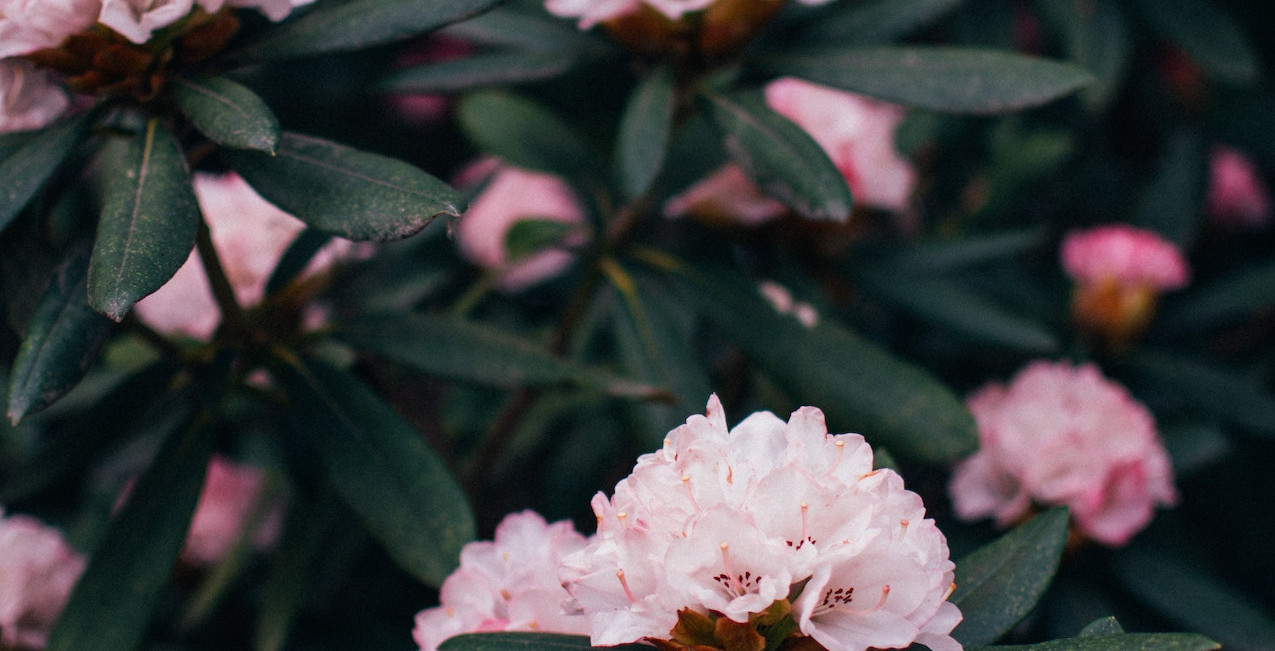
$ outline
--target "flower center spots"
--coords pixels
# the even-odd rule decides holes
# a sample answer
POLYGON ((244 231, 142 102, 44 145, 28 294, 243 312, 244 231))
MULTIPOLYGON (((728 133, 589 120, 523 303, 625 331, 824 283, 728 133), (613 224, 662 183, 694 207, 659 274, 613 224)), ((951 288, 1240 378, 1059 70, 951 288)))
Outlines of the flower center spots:
POLYGON ((808 512, 809 508, 807 503, 803 502, 800 506, 801 512, 801 537, 795 542, 790 540, 786 541, 787 545, 795 549, 799 550, 807 543, 814 545, 818 542, 808 534, 808 512))
POLYGON ((713 580, 734 596, 741 596, 756 591, 758 584, 759 577, 753 576, 750 571, 746 571, 741 575, 729 575, 725 573, 721 573, 713 577, 713 580))
POLYGON ((866 614, 876 612, 884 606, 890 591, 889 584, 883 586, 878 600, 872 607, 860 610, 848 608, 854 600, 855 587, 846 587, 828 588, 813 613, 816 616, 835 610, 860 614, 866 614))

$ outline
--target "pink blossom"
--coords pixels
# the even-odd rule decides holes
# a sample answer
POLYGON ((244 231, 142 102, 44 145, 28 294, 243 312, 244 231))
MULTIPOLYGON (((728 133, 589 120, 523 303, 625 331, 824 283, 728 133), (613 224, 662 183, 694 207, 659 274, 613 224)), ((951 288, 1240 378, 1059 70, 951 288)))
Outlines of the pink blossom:
POLYGON ((83 556, 66 544, 57 530, 46 526, 34 518, 18 515, 0 517, 0 648, 44 648, 49 631, 64 607, 72 589, 84 570, 86 562, 83 556))
POLYGON ((1235 149, 1223 146, 1214 146, 1210 156, 1210 183, 1207 198, 1208 215, 1218 222, 1248 227, 1259 227, 1271 222, 1271 199, 1258 171, 1250 159, 1235 149))
POLYGON ((134 43, 141 44, 147 42, 155 30, 169 26, 190 13, 194 5, 192 0, 103 0, 98 21, 134 43))
POLYGON ((1099 284, 1113 281, 1122 286, 1166 290, 1175 289, 1185 286, 1189 280, 1189 271, 1185 258, 1178 247, 1153 232, 1123 224, 1114 224, 1068 233, 1062 244, 1062 263, 1067 273, 1078 282, 1088 284, 1099 284))
POLYGON ((1027 515, 1033 505, 1068 505, 1078 530, 1090 538, 1111 546, 1122 545, 1149 523, 1157 506, 1172 505, 1176 500, 1169 458, 1158 438, 1151 413, 1122 387, 1102 376, 1096 366, 1038 361, 1024 368, 1008 386, 992 383, 974 394, 966 401, 979 426, 980 450, 957 466, 949 487, 957 513, 966 520, 992 516, 1002 528, 1027 515))
MULTIPOLYGON (((237 464, 218 454, 210 462, 202 490, 181 554, 182 560, 195 565, 212 564, 223 558, 252 522, 253 517, 260 508, 266 487, 266 475, 259 467, 237 464)), ((268 509, 252 534, 255 547, 263 549, 273 545, 281 526, 282 510, 277 505, 268 509)))
MULTIPOLYGON (((415 126, 427 126, 439 122, 447 115, 452 103, 452 97, 446 94, 436 93, 415 93, 413 94, 393 94, 388 98, 400 117, 406 122, 415 126)), ((471 54, 474 49, 470 42, 445 36, 430 35, 407 50, 396 63, 397 66, 406 68, 461 59, 471 54)))
POLYGON ((96 21, 100 10, 101 0, 0 0, 0 59, 32 53, 37 50, 59 46, 66 37, 86 29, 96 21))
MULTIPOLYGON (((680 20, 684 15, 705 10, 718 0, 546 0, 546 9, 551 13, 560 17, 579 18, 579 29, 588 29, 596 24, 634 12, 644 4, 671 20, 680 20)), ((831 0, 800 0, 803 4, 810 5, 823 4, 831 0)))
POLYGON ((69 108, 69 100, 66 93, 54 80, 50 74, 21 59, 0 59, 0 133, 42 128, 56 119, 69 108))
MULTIPOLYGON (((284 251, 304 228, 304 224, 261 198, 242 178, 234 174, 217 175, 195 174, 194 179, 195 192, 223 268, 240 304, 250 306, 261 301, 268 280, 284 251)), ((210 339, 220 322, 221 315, 198 255, 193 251, 187 261, 166 285, 136 304, 137 315, 152 327, 164 333, 181 334, 198 339, 210 339)), ((361 255, 362 251, 346 240, 333 239, 309 263, 305 274, 319 273, 344 257, 361 255)))
POLYGON ((945 539, 925 513, 919 497, 903 488, 902 479, 891 470, 872 470, 872 451, 859 434, 828 435, 821 410, 803 406, 785 422, 767 411, 756 413, 728 431, 721 403, 713 395, 705 416, 693 416, 668 436, 662 449, 640 457, 632 473, 618 484, 610 500, 601 493, 592 500, 599 530, 584 549, 564 558, 559 576, 589 621, 593 645, 612 645, 646 639, 668 639, 682 609, 743 623, 796 591, 791 615, 799 630, 832 651, 859 651, 924 643, 937 651, 960 649, 949 634, 961 618, 958 609, 946 601, 954 574, 945 539))
POLYGON ((550 524, 531 510, 507 515, 496 529, 494 541, 468 543, 461 551, 460 567, 447 578, 441 589, 439 606, 421 611, 416 617, 413 638, 423 651, 435 651, 443 640, 462 633, 497 631, 534 631, 579 634, 588 632, 587 622, 572 606, 570 596, 559 583, 556 570, 561 558, 584 547, 586 539, 574 530, 570 522, 561 521, 550 524))
MULTIPOLYGON (((901 107, 794 78, 779 78, 764 87, 768 106, 801 127, 817 142, 844 177, 857 204, 895 212, 906 210, 915 184, 916 174, 910 162, 900 156, 894 146, 894 131, 905 116, 901 107)), ((670 216, 688 213, 729 218, 746 225, 756 225, 786 213, 783 205, 760 192, 735 165, 728 165, 667 202, 663 211, 670 216)))
POLYGON ((759 291, 775 309, 778 313, 789 315, 808 328, 813 328, 818 322, 818 314, 814 307, 808 303, 795 300, 790 290, 786 287, 776 282, 767 280, 759 283, 759 291))
MULTIPOLYGON (((506 238, 511 228, 519 221, 529 219, 554 221, 566 224, 581 224, 584 220, 583 210, 567 184, 558 177, 488 161, 477 162, 461 175, 480 178, 490 173, 485 186, 462 217, 456 231, 457 242, 462 254, 473 263, 500 274, 499 286, 506 291, 519 291, 562 272, 574 258, 574 254, 559 247, 540 251, 518 260, 510 260, 506 245, 506 238)), ((573 240, 568 235, 567 244, 573 240)))

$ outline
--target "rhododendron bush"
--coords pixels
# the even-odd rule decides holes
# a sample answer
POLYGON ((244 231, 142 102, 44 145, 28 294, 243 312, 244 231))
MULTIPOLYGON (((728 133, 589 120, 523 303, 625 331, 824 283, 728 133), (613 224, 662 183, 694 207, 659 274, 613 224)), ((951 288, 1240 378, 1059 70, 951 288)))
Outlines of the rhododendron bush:
POLYGON ((733 651, 1270 649, 1275 637, 1275 523, 1268 497, 1275 493, 1275 240, 1269 184, 1275 176, 1275 7, 1224 0, 0 0, 0 563, 0 650, 380 649, 435 651, 733 651))

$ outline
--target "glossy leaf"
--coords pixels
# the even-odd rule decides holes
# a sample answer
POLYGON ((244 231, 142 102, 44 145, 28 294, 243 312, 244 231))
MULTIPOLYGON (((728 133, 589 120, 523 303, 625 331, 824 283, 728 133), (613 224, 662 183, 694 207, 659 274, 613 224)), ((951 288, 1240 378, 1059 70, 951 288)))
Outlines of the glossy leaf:
POLYGON ((1156 232, 1185 249, 1189 249, 1199 228, 1208 178, 1206 153, 1202 139, 1196 134, 1189 131, 1179 131, 1167 139, 1153 178, 1141 195, 1133 223, 1156 232))
POLYGON ((803 42, 820 43, 835 43, 841 45, 882 45, 895 40, 940 18, 960 5, 964 0, 876 0, 868 3, 861 3, 832 12, 818 12, 810 26, 801 32, 803 42))
POLYGON ((172 97, 177 106, 198 130, 214 142, 227 147, 256 150, 273 154, 279 141, 280 129, 278 121, 265 102, 249 89, 238 83, 223 77, 204 77, 189 79, 175 79, 172 84, 172 97))
POLYGON ((1070 59, 1093 73, 1098 81, 1080 93, 1088 108, 1098 110, 1108 105, 1118 91, 1131 63, 1132 40, 1127 17, 1120 3, 1105 2, 1082 5, 1070 0, 1039 0, 1034 4, 1041 9, 1045 18, 1053 28, 1063 33, 1063 42, 1070 59))
MULTIPOLYGON (((444 641, 439 647, 439 651, 585 651, 592 648, 587 636, 568 635, 553 633, 514 633, 497 632, 493 633, 472 633, 455 636, 444 641)), ((618 651, 642 651, 650 647, 642 644, 625 644, 606 648, 618 651)))
POLYGON ((648 398, 660 395, 660 389, 613 375, 607 371, 593 368, 558 358, 534 343, 485 324, 446 317, 421 314, 369 316, 347 323, 337 324, 334 336, 354 347, 421 370, 446 377, 483 384, 512 387, 543 386, 565 383, 601 391, 611 395, 648 398))
POLYGON ((1080 631, 1078 637, 1087 637, 1099 635, 1114 635, 1124 633, 1124 630, 1115 617, 1111 616, 1093 621, 1080 631))
POLYGON ((464 208, 464 201, 455 190, 436 178, 407 163, 318 138, 286 132, 282 135, 275 155, 246 151, 226 152, 233 166, 265 199, 322 232, 353 240, 391 241, 413 236, 438 216, 458 217, 464 208))
POLYGON ((823 150, 803 129, 769 108, 760 97, 749 95, 728 96, 706 91, 701 96, 711 119, 722 136, 726 151, 760 189, 809 219, 843 222, 849 219, 852 202, 850 190, 845 179, 823 150))
POLYGON ((332 239, 329 235, 313 229, 306 229, 299 234, 289 245, 280 258, 266 284, 265 289, 267 295, 275 293, 283 289, 303 272, 314 257, 332 239))
POLYGON ((9 388, 8 417, 15 425, 27 414, 49 405, 77 384, 93 363, 111 330, 112 322, 88 306, 86 286, 88 255, 79 255, 65 263, 51 280, 30 320, 11 372, 9 388))
POLYGON ((1128 356, 1124 362, 1147 382, 1171 390, 1175 396, 1201 411, 1212 414, 1222 420, 1265 435, 1275 435, 1275 396, 1267 388, 1232 371, 1186 357, 1167 352, 1144 350, 1128 356))
POLYGON ((994 642, 1032 610, 1050 583, 1057 568, 1068 536, 1068 511, 1064 508, 1055 508, 1041 514, 998 539, 963 558, 957 564, 955 581, 957 588, 950 600, 961 609, 964 619, 951 634, 966 648, 994 642))
POLYGON ((573 23, 553 16, 534 4, 506 2, 490 11, 444 28, 441 33, 473 44, 533 52, 554 52, 566 57, 590 57, 619 53, 614 41, 593 31, 582 31, 573 23))
POLYGON ((1137 5, 1144 19, 1166 38, 1181 48, 1202 67, 1222 81, 1234 83, 1248 83, 1256 80, 1259 69, 1257 58, 1248 41, 1245 31, 1225 12, 1210 0, 1140 0, 1137 5))
POLYGON ((261 603, 253 638, 253 651, 280 651, 284 648, 294 621, 300 613, 305 601, 307 586, 314 572, 313 565, 331 539, 334 528, 339 526, 341 513, 330 494, 326 494, 311 502, 295 498, 290 501, 288 517, 277 553, 273 555, 262 592, 261 603))
POLYGON ((807 328, 790 316, 777 313, 762 297, 754 284, 733 271, 714 268, 689 269, 685 277, 705 315, 765 373, 799 404, 817 405, 826 413, 831 430, 860 432, 874 445, 885 445, 900 457, 932 463, 948 463, 969 454, 978 446, 974 421, 958 397, 924 370, 896 358, 869 341, 823 317, 814 328, 807 328))
POLYGON ((152 119, 130 142, 121 169, 114 170, 99 223, 88 274, 88 300, 94 308, 116 321, 121 320, 135 302, 158 289, 185 263, 193 247, 200 214, 185 159, 174 137, 158 119, 152 119))
POLYGON ((800 50, 769 54, 757 62, 761 68, 772 74, 797 76, 811 81, 909 106, 949 112, 997 113, 1017 110, 1050 102, 1093 82, 1093 76, 1075 65, 998 51, 935 47, 840 48, 800 50))
POLYGON ((973 236, 950 241, 910 244, 899 253, 891 255, 878 263, 904 272, 934 272, 966 269, 989 263, 1015 258, 1026 254, 1045 243, 1048 233, 1044 228, 1032 228, 973 236))
POLYGON ((617 137, 616 164, 624 191, 628 197, 638 197, 650 187, 663 164, 668 151, 676 106, 675 79, 672 67, 662 66, 651 71, 639 80, 638 84, 629 97, 621 118, 617 137))
POLYGON ((457 118, 467 137, 481 150, 516 166, 558 175, 570 180, 596 179, 604 168, 597 152, 575 129, 546 109, 527 99, 502 91, 482 91, 464 97, 457 110, 457 118))
POLYGON ((408 38, 475 15, 497 4, 497 0, 433 0, 423 3, 413 0, 342 0, 322 3, 306 13, 292 18, 278 27, 262 32, 261 36, 231 53, 228 58, 234 64, 243 65, 329 53, 355 50, 408 38))
POLYGON ((403 93, 447 93, 541 81, 561 76, 573 67, 576 62, 558 52, 491 52, 475 54, 458 59, 424 64, 416 67, 395 72, 378 85, 385 91, 403 93))
POLYGON ((1168 334, 1189 333, 1216 326, 1230 324, 1239 319, 1250 316, 1275 305, 1275 263, 1267 263, 1252 266, 1234 274, 1190 289, 1167 300, 1155 323, 1155 329, 1168 334))
POLYGON ((893 273, 890 268, 864 267, 858 276, 865 291, 876 298, 933 323, 952 329, 974 338, 1011 349, 1037 353, 1048 353, 1058 349, 1059 343, 1054 333, 1044 325, 1012 311, 950 279, 893 273))
POLYGON ((578 229, 577 225, 554 220, 553 219, 520 219, 513 224, 505 234, 504 242, 507 261, 517 261, 541 251, 556 246, 560 248, 568 234, 578 229))
POLYGON ((291 400, 289 407, 290 422, 296 426, 296 435, 320 461, 335 492, 362 520, 366 528, 405 571, 437 588, 457 564, 461 547, 475 536, 475 522, 466 497, 442 461, 415 430, 365 385, 341 370, 319 361, 290 358, 277 365, 277 378, 291 400))
POLYGON ((186 531, 200 494, 215 438, 207 420, 201 420, 172 432, 147 471, 141 476, 123 507, 116 513, 50 635, 47 650, 52 651, 75 651, 86 650, 127 651, 136 647, 148 628, 152 613, 162 595, 186 536, 186 531))
POLYGON ((988 651, 1209 651, 1220 648, 1217 643, 1201 635, 1182 633, 1126 633, 1110 635, 1097 635, 1063 639, 1028 645, 1003 645, 979 647, 988 651))
POLYGON ((4 231, 56 171, 83 137, 94 112, 86 111, 78 116, 62 120, 37 132, 22 135, 8 134, 0 158, 0 232, 4 231))

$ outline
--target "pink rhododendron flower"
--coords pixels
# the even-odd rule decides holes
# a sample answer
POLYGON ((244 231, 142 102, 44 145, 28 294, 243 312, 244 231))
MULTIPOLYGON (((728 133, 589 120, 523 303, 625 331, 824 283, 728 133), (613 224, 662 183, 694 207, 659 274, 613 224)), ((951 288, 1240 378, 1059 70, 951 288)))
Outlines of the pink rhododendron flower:
POLYGON ((56 47, 69 35, 85 30, 97 20, 102 0, 0 0, 0 59, 30 53, 40 49, 56 47))
POLYGON ((147 42, 155 30, 169 26, 190 13, 194 6, 193 0, 103 0, 98 21, 133 42, 139 44, 147 42))
POLYGON ((862 651, 868 648, 903 648, 916 641, 938 651, 960 649, 949 633, 960 620, 959 610, 947 600, 954 574, 945 539, 925 512, 919 496, 903 488, 902 479, 891 470, 872 470, 872 451, 859 434, 829 435, 821 410, 803 406, 785 422, 767 411, 754 414, 729 431, 721 404, 713 395, 705 416, 693 416, 669 435, 662 450, 641 456, 630 476, 618 483, 611 499, 600 493, 592 500, 599 530, 584 549, 564 558, 559 576, 589 621, 593 645, 668 639, 683 610, 740 623, 799 592, 790 605, 798 631, 832 651, 862 651))
POLYGON ((1062 243, 1062 263, 1067 273, 1078 282, 1095 284, 1110 281, 1129 287, 1145 287, 1157 290, 1177 289, 1186 285, 1189 279, 1188 266, 1180 249, 1154 232, 1122 224, 1115 224, 1069 233, 1062 243))
MULTIPOLYGON (((892 211, 905 211, 917 177, 912 165, 898 154, 894 146, 894 131, 905 115, 901 107, 793 78, 779 78, 765 86, 766 101, 770 108, 802 127, 822 148, 846 180, 856 204, 892 211)), ((758 224, 784 214, 787 209, 755 188, 736 165, 728 165, 669 201, 663 210, 670 216, 688 213, 730 217, 746 225, 758 224)))
POLYGON ((584 212, 568 185, 557 177, 497 163, 489 159, 475 164, 460 175, 471 179, 487 177, 486 185, 460 220, 456 230, 457 243, 463 255, 473 263, 501 274, 500 287, 507 291, 519 291, 558 274, 570 264, 575 256, 563 248, 551 248, 537 252, 518 260, 510 260, 505 237, 518 221, 530 219, 576 224, 584 223, 584 212))
MULTIPOLYGON (((266 476, 263 470, 254 466, 236 464, 217 454, 210 462, 202 490, 181 554, 183 560, 196 566, 214 563, 224 557, 252 521, 253 516, 260 508, 266 486, 266 476)), ((263 550, 273 545, 279 533, 283 512, 279 505, 270 506, 252 534, 254 546, 263 550)))
POLYGON ((1270 222, 1272 210, 1270 196, 1254 164, 1242 153, 1229 147, 1215 146, 1210 155, 1210 183, 1207 198, 1208 216, 1219 222, 1248 227, 1260 227, 1270 222))
MULTIPOLYGON (((264 200, 240 177, 234 174, 217 175, 195 174, 194 189, 224 270, 240 305, 252 306, 263 298, 266 283, 283 253, 304 227, 303 223, 264 200)), ((180 334, 199 339, 210 339, 222 318, 198 254, 193 251, 187 261, 165 285, 135 305, 138 316, 153 328, 165 333, 180 334)), ((309 263, 305 274, 319 273, 343 257, 359 255, 366 251, 348 241, 334 238, 309 263)))
POLYGON ((1104 377, 1095 366, 1040 361, 1025 367, 1008 386, 993 383, 975 393, 966 401, 979 426, 980 450, 957 466, 949 487, 957 514, 966 520, 992 516, 1002 528, 1027 515, 1032 506, 1068 505, 1079 532, 1106 545, 1121 546, 1149 523, 1157 506, 1173 505, 1176 499, 1169 457, 1157 436, 1152 414, 1122 387, 1104 377))
POLYGON ((52 122, 65 112, 69 106, 69 100, 65 91, 55 82, 50 74, 21 59, 0 59, 0 133, 5 133, 40 128, 52 122))
POLYGON ((72 589, 84 570, 86 562, 83 556, 66 544, 58 531, 44 525, 36 519, 19 515, 0 517, 0 648, 44 648, 49 631, 64 607, 72 589))
MULTIPOLYGON (((718 0, 546 0, 546 9, 551 13, 560 17, 579 18, 579 29, 587 29, 597 24, 635 11, 645 4, 671 20, 680 20, 685 14, 702 11, 718 0)), ((812 5, 823 4, 831 0, 800 0, 803 4, 812 5)))
POLYGON ((448 577, 441 588, 439 606, 421 611, 416 617, 413 638, 423 651, 435 651, 442 641, 460 633, 499 631, 534 631, 579 634, 588 633, 588 621, 572 608, 569 596, 557 579, 557 568, 562 557, 583 548, 586 542, 567 520, 548 524, 541 516, 530 511, 507 515, 496 529, 494 541, 471 542, 462 549, 459 568, 448 577))

